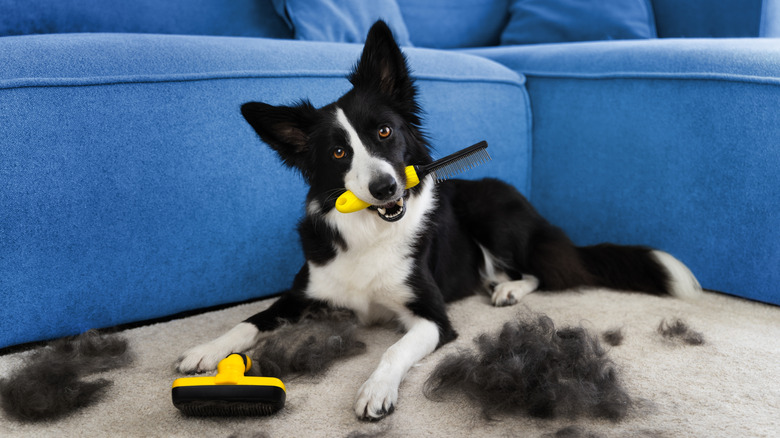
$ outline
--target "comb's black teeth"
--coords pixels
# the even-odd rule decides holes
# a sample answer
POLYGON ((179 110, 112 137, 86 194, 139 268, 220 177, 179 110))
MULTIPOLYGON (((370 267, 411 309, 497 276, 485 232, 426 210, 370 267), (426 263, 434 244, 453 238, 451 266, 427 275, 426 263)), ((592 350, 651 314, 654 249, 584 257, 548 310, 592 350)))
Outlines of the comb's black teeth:
POLYGON ((486 149, 487 144, 483 142, 440 160, 430 164, 428 168, 436 183, 449 179, 456 175, 473 168, 492 159, 486 149), (455 156, 461 154, 461 156, 455 156))

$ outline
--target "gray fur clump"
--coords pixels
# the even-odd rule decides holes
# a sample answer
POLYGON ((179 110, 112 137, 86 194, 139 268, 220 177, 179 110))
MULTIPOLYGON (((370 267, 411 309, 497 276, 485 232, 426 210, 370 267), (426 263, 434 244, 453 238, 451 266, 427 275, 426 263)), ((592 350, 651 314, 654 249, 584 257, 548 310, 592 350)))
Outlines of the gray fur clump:
POLYGON ((676 319, 670 323, 665 320, 662 320, 657 329, 658 333, 667 340, 675 342, 679 342, 690 345, 702 345, 705 343, 703 335, 700 333, 691 329, 685 322, 679 319, 676 319))
POLYGON ((617 346, 621 345, 624 339, 624 336, 621 328, 616 328, 605 331, 602 335, 603 340, 608 344, 612 346, 617 346))
POLYGON ((516 321, 506 323, 498 334, 493 336, 484 334, 475 339, 477 351, 466 351, 445 357, 437 366, 425 383, 424 390, 427 397, 435 399, 447 392, 458 391, 477 401, 486 417, 491 418, 499 414, 522 414, 539 418, 574 417, 587 416, 618 420, 624 418, 633 402, 620 382, 616 368, 601 346, 597 337, 581 327, 556 328, 548 316, 540 315, 534 318, 520 318, 516 321))
POLYGON ((327 370, 332 363, 338 359, 353 356, 365 351, 365 344, 356 338, 357 325, 352 312, 336 310, 324 310, 319 312, 308 314, 299 323, 285 325, 276 330, 272 335, 261 342, 257 348, 247 354, 253 359, 252 374, 257 375, 282 378, 292 375, 317 375, 327 370))
POLYGON ((23 365, 7 378, 0 380, 0 404, 8 416, 19 421, 30 422, 52 420, 62 417, 80 408, 85 407, 101 399, 111 382, 105 379, 98 379, 90 381, 82 380, 88 375, 128 365, 133 360, 126 338, 115 335, 104 335, 92 330, 78 336, 60 339, 31 354, 24 360, 23 365))

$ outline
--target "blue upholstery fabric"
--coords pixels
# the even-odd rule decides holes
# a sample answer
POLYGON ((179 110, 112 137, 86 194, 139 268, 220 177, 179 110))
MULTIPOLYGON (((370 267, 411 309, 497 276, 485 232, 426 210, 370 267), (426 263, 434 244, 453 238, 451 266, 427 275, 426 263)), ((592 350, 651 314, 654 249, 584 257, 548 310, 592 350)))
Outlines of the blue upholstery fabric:
POLYGON ((508 6, 509 0, 495 0, 491 1, 477 0, 397 0, 410 35, 411 41, 417 47, 441 48, 445 49, 456 48, 493 46, 499 44, 501 33, 508 21, 508 6))
POLYGON ((652 245, 670 251, 692 268, 704 287, 780 305, 780 140, 780 44, 770 39, 737 39, 701 40, 693 39, 582 43, 485 49, 477 52, 526 75, 534 120, 532 199, 541 212, 568 232, 579 245, 606 241, 652 245))
MULTIPOLYGON (((302 179, 283 167, 272 151, 264 146, 240 113, 240 105, 251 99, 286 105, 308 96, 316 106, 328 103, 350 88, 345 76, 360 55, 360 45, 301 42, 292 40, 129 34, 57 34, 0 38, 4 61, 0 66, 0 212, 0 322, 0 347, 81 332, 85 330, 158 317, 182 311, 268 295, 287 288, 302 262, 295 226, 301 213, 305 189, 302 179)), ((422 103, 427 110, 428 131, 439 156, 485 138, 495 161, 466 176, 494 175, 506 178, 529 194, 530 118, 522 76, 486 59, 461 54, 408 49, 410 63, 419 79, 422 103)))
POLYGON ((764 0, 763 3, 762 13, 760 18, 761 22, 760 26, 759 35, 761 37, 780 38, 780 0, 764 0))
POLYGON ((247 36, 278 38, 289 38, 293 35, 276 12, 271 0, 95 0, 0 0, 0 36, 48 33, 99 32, 119 32, 206 35, 247 36))
POLYGON ((663 38, 694 37, 753 37, 764 36, 761 31, 762 21, 762 9, 772 4, 777 4, 779 0, 653 0, 653 6, 656 18, 658 36, 663 38))
POLYGON ((397 4, 395 0, 273 0, 276 10, 285 20, 297 40, 360 43, 364 42, 369 29, 377 20, 381 19, 385 21, 391 29, 398 44, 404 46, 410 46, 409 35, 397 4))
MULTIPOLYGON (((295 229, 305 191, 302 179, 283 167, 240 115, 240 105, 250 99, 285 105, 305 97, 322 106, 349 89, 345 76, 358 58, 360 45, 296 41, 272 0, 79 0, 0 0, 0 347, 263 296, 285 289, 302 262, 295 229)), ((780 305, 780 180, 780 111, 780 44, 768 39, 669 39, 545 44, 454 51, 406 48, 419 85, 428 131, 438 157, 485 138, 494 161, 463 175, 472 178, 492 175, 509 181, 531 197, 542 213, 567 230, 579 244, 609 241, 655 245, 671 252, 690 265, 705 287, 780 305)), ((395 0, 414 46, 436 48, 468 48, 498 45, 509 18, 509 0, 395 0)), ((780 0, 652 0, 659 36, 780 36, 780 0)), ((344 22, 344 16, 319 14, 326 28, 344 22)), ((345 23, 358 29, 366 25, 351 18, 345 23)))
POLYGON ((616 39, 641 39, 654 38, 656 34, 652 8, 647 0, 513 0, 509 7, 510 19, 501 36, 501 45, 531 44, 616 39))

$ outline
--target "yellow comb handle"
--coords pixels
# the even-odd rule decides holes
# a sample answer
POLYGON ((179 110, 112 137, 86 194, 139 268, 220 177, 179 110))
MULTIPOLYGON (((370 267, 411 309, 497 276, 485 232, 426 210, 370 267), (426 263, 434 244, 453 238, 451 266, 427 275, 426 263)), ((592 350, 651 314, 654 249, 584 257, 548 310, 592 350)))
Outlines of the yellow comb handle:
POLYGON ((216 385, 236 385, 244 377, 244 373, 251 368, 251 360, 246 356, 234 353, 219 362, 217 375, 213 378, 216 385))
MULTIPOLYGON (((338 211, 342 213, 351 213, 359 211, 370 206, 370 204, 360 199, 350 191, 348 190, 338 198, 335 206, 338 211)), ((419 184, 420 180, 413 166, 407 166, 405 170, 407 182, 406 189, 411 188, 419 184)))
POLYGON ((344 213, 352 213, 366 208, 371 205, 357 198, 354 193, 348 190, 339 197, 336 201, 336 208, 339 212, 344 213))
POLYGON ((419 177, 414 167, 415 166, 406 166, 405 171, 407 180, 406 189, 409 189, 419 184, 420 182, 419 177))

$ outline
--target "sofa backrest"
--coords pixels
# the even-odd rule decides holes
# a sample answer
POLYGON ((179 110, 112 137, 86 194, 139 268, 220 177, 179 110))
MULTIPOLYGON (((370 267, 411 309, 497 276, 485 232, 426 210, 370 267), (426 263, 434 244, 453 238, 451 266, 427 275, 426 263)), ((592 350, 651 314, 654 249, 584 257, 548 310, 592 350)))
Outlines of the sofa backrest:
MULTIPOLYGON (((274 2, 284 4, 283 0, 0 0, 0 36, 44 33, 115 32, 269 37, 274 38, 294 38, 294 32, 279 14, 274 2)), ((577 28, 576 19, 590 20, 599 15, 598 11, 588 11, 588 4, 578 0, 396 0, 413 45, 420 47, 454 48, 494 46, 501 44, 503 31, 517 18, 512 12, 523 11, 522 23, 514 23, 513 30, 533 33, 528 24, 545 28, 545 20, 554 20, 553 25, 577 28), (528 20, 528 14, 541 13, 539 19, 528 20), (566 12, 548 14, 557 8, 566 12), (578 8, 587 13, 577 14, 578 8)), ((651 28, 649 36, 668 37, 780 37, 780 0, 632 0, 636 3, 645 3, 651 28)), ((621 8, 638 8, 620 0, 610 0, 596 4, 612 12, 610 1, 621 8)), ((564 35, 559 41, 574 41, 600 38, 593 35, 583 35, 579 39, 575 28, 574 35, 564 35)), ((351 7, 336 0, 315 0, 333 4, 328 7, 351 7)), ((647 37, 647 31, 629 37, 647 37)), ((639 17, 635 13, 624 19, 635 20, 639 17)), ((606 34, 603 38, 622 37, 606 34)), ((616 16, 620 21, 622 12, 617 12, 616 16)), ((530 39, 519 43, 534 42, 530 39)), ((541 42, 553 42, 543 38, 541 42)), ((326 26, 336 23, 322 23, 326 26)))
POLYGON ((652 0, 656 23, 656 27, 659 38, 693 37, 780 37, 780 0, 652 0))
POLYGON ((0 0, 0 36, 53 33, 98 32, 108 32, 241 36, 280 38, 291 38, 293 34, 275 10, 271 0, 0 0))
MULTIPOLYGON (((527 26, 529 22, 537 23, 556 18, 547 12, 557 9, 568 11, 558 16, 571 19, 569 25, 577 19, 577 9, 588 12, 588 3, 572 0, 550 0, 543 2, 539 0, 397 0, 406 24, 412 43, 417 46, 439 48, 457 48, 499 45, 502 34, 508 23, 518 18, 512 16, 512 10, 526 14, 520 26, 527 26), (538 20, 528 20, 527 14, 545 14, 538 20)), ((780 37, 780 0, 645 0, 649 9, 649 22, 654 20, 655 32, 659 38, 698 37, 780 37)), ((625 8, 627 3, 610 0, 606 3, 598 2, 599 7, 608 8, 610 2, 625 8)), ((579 15, 584 19, 593 19, 589 13, 579 15)), ((637 15, 631 15, 630 19, 636 19, 637 15)))

